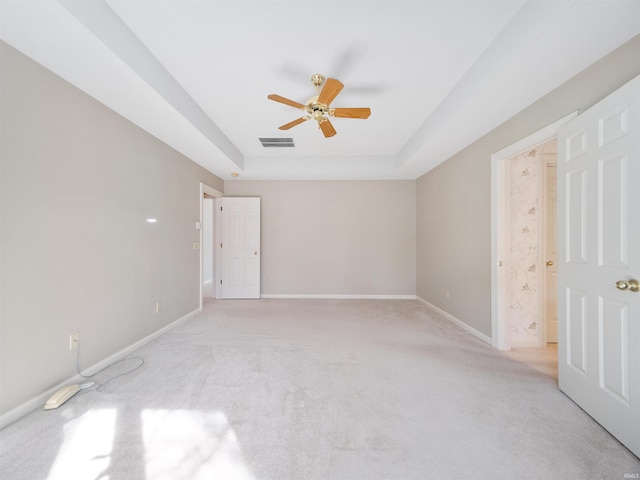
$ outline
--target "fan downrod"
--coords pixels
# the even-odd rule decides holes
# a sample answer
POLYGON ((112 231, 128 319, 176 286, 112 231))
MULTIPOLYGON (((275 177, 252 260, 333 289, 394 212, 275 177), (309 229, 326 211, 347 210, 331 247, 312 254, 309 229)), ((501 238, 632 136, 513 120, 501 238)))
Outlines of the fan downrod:
POLYGON ((318 103, 318 97, 320 93, 320 89, 324 84, 326 80, 325 76, 321 74, 315 74, 311 76, 311 81, 316 88, 316 96, 310 98, 307 102, 304 109, 311 117, 319 123, 325 120, 324 116, 328 111, 328 106, 318 103))

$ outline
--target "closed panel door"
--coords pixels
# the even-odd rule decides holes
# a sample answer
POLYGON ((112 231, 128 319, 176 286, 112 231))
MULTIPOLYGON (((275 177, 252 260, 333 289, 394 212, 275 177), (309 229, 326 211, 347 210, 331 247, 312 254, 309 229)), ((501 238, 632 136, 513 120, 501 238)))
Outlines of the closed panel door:
POLYGON ((559 134, 558 183, 559 247, 558 258, 559 310, 558 367, 560 388, 635 454, 640 456, 640 292, 636 282, 640 277, 640 215, 635 190, 640 184, 640 76, 563 127, 559 134))
POLYGON ((260 198, 245 198, 223 197, 220 203, 222 219, 221 225, 222 233, 221 250, 222 265, 221 294, 222 298, 260 298, 260 198))

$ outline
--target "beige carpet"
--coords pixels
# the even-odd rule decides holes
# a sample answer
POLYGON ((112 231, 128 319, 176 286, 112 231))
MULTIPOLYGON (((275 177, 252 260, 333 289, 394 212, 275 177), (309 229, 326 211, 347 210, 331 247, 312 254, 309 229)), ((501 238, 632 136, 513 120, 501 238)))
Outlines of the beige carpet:
MULTIPOLYGON (((556 379, 487 346, 416 301, 264 300, 206 301, 205 312, 139 350, 146 363, 139 370, 108 383, 102 391, 84 390, 56 411, 36 411, 0 432, 0 467, 2 480, 65 479, 171 480, 230 479, 254 480, 513 479, 620 479, 640 473, 640 461, 558 390, 556 379)), ((99 375, 98 383, 127 368, 126 362, 99 375)))
POLYGON ((512 359, 525 364, 557 380, 558 376, 558 347, 556 343, 549 343, 543 348, 533 348, 527 347, 513 348, 509 351, 502 353, 512 359))

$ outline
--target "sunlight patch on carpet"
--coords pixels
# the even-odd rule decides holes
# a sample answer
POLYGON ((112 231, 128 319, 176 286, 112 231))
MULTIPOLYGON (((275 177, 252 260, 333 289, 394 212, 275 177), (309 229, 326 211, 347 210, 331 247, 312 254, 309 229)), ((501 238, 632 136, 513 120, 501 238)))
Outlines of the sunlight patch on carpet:
POLYGON ((106 480, 110 478, 103 475, 108 468, 111 460, 116 419, 117 414, 115 409, 102 409, 98 410, 90 410, 85 414, 66 423, 64 427, 64 441, 46 480, 81 480, 101 478, 106 480))
POLYGON ((209 412, 182 410, 147 410, 141 413, 145 451, 146 478, 157 480, 194 480, 220 478, 231 480, 256 480, 244 462, 237 436, 229 424, 227 416, 219 411, 209 412))

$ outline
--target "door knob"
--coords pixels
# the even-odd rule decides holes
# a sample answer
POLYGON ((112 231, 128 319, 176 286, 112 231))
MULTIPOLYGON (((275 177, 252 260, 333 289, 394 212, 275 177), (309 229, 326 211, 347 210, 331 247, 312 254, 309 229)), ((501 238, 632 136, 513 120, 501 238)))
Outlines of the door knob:
POLYGON ((627 281, 623 281, 621 280, 616 282, 615 286, 620 290, 624 290, 628 289, 632 292, 639 292, 640 290, 640 284, 638 280, 632 279, 627 281))
POLYGON ((619 290, 626 290, 628 287, 629 286, 627 282, 623 281, 617 281, 615 285, 619 290))
POLYGON ((554 264, 555 263, 551 260, 549 260, 546 262, 546 266, 553 266, 554 264))

